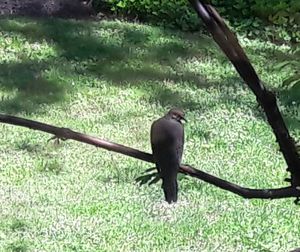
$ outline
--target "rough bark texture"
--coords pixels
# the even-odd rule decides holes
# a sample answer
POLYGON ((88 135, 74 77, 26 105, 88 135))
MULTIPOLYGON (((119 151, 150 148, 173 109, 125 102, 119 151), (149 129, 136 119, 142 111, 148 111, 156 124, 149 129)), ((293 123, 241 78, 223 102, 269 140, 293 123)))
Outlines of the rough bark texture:
POLYGON ((271 127, 287 164, 287 169, 291 174, 290 182, 292 187, 299 188, 300 186, 300 160, 294 140, 290 135, 278 107, 275 95, 270 91, 266 89, 260 80, 255 70, 251 64, 247 56, 240 45, 235 35, 230 30, 224 21, 213 7, 207 4, 202 3, 200 0, 189 0, 199 16, 207 26, 207 28, 212 35, 215 41, 234 66, 239 74, 256 96, 258 102, 263 109, 267 117, 268 122, 271 127))
POLYGON ((84 17, 88 17, 92 13, 90 8, 80 0, 0 0, 0 15, 5 16, 9 15, 18 16, 28 16, 41 17, 48 16, 70 18, 84 17))

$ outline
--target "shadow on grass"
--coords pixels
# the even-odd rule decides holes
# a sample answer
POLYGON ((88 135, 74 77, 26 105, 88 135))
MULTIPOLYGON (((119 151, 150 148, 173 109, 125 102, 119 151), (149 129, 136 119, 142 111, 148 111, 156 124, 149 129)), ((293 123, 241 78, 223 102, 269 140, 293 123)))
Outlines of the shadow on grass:
MULTIPOLYGON (((0 19, 0 29, 11 34, 17 34, 25 37, 29 42, 46 41, 54 45, 60 58, 65 58, 67 64, 76 64, 74 74, 79 75, 90 75, 107 80, 116 85, 137 84, 143 81, 162 81, 166 79, 177 81, 188 81, 199 84, 199 76, 192 73, 184 72, 179 75, 173 68, 178 57, 193 57, 197 54, 197 50, 180 37, 171 32, 149 27, 144 30, 139 30, 136 26, 124 25, 120 23, 100 23, 55 19, 22 19, 0 19), (161 42, 157 43, 160 38, 161 42)), ((24 62, 12 64, 0 64, 1 78, 1 86, 5 89, 15 90, 15 96, 1 103, 0 109, 9 112, 25 111, 30 112, 34 111, 37 105, 44 103, 49 104, 63 99, 65 90, 61 84, 41 78, 41 73, 47 68, 51 68, 56 61, 50 62, 45 59, 43 63, 37 62, 24 62)), ((203 44, 208 45, 208 41, 203 40, 203 44)))
POLYGON ((300 128, 300 112, 299 108, 300 102, 300 85, 298 84, 292 87, 288 88, 288 87, 283 88, 277 91, 279 99, 281 104, 286 108, 283 114, 285 122, 290 130, 299 130, 300 128))
POLYGON ((0 86, 3 91, 9 91, 8 97, 2 97, 2 101, 0 104, 0 110, 9 113, 16 113, 22 111, 29 113, 37 111, 38 105, 54 103, 63 99, 65 92, 65 87, 52 80, 48 80, 42 77, 41 73, 47 67, 47 63, 43 63, 31 61, 30 62, 3 64, 0 65, 0 86))
MULTIPOLYGON (((284 119, 289 129, 294 130, 300 130, 300 112, 299 108, 300 104, 300 83, 292 84, 293 83, 288 84, 283 82, 280 87, 276 88, 275 91, 277 95, 281 105, 285 108, 283 112, 284 119)), ((280 68, 276 71, 288 71, 287 77, 291 78, 295 77, 295 81, 297 78, 296 73, 299 73, 298 68, 300 60, 300 53, 296 51, 295 53, 291 53, 287 54, 281 53, 280 52, 273 56, 281 63, 285 63, 290 62, 286 65, 290 68, 280 68)))
MULTIPOLYGON (((198 88, 209 88, 213 86, 222 86, 223 83, 208 82, 199 74, 182 68, 185 59, 191 59, 197 57, 210 57, 213 50, 216 57, 224 59, 224 57, 212 43, 211 39, 193 36, 186 39, 184 33, 177 33, 162 29, 118 22, 88 22, 58 19, 0 19, 0 30, 23 36, 30 42, 47 41, 55 47, 59 58, 64 59, 65 64, 72 64, 73 74, 79 76, 91 76, 109 81, 113 85, 138 85, 142 82, 148 82, 153 83, 165 81, 171 82, 185 82, 198 88)), ((50 60, 45 59, 42 63, 34 61, 0 65, 1 77, 0 87, 15 91, 15 95, 1 103, 0 110, 12 113, 20 111, 32 112, 37 110, 38 105, 55 103, 63 100, 67 88, 57 80, 46 80, 41 73, 57 64, 54 58, 50 60)), ((172 89, 166 89, 157 85, 159 92, 148 90, 156 93, 152 95, 152 101, 171 106, 178 106, 189 110, 199 109, 200 105, 172 89)), ((219 102, 230 100, 232 96, 224 94, 219 102)), ((234 79, 226 82, 226 88, 240 80, 234 79)))

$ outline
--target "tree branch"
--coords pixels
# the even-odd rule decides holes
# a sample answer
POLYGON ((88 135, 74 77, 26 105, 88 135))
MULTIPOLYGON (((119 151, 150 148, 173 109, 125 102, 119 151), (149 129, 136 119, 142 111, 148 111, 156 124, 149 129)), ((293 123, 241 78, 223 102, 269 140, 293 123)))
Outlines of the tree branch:
POLYGON ((272 129, 288 167, 287 170, 291 172, 291 180, 290 180, 292 187, 300 187, 300 160, 294 140, 290 135, 278 107, 275 95, 271 92, 267 90, 261 82, 256 72, 234 34, 230 30, 218 13, 211 5, 204 4, 199 0, 189 0, 199 16, 203 21, 212 35, 215 41, 232 63, 239 74, 256 96, 258 102, 263 109, 267 117, 268 122, 272 129))
MULTIPOLYGON (((151 163, 154 163, 153 156, 150 154, 139 150, 91 136, 77 132, 67 128, 62 128, 39 122, 18 117, 0 114, 0 122, 24 127, 49 133, 54 135, 58 138, 66 139, 70 139, 92 145, 125 155, 151 163)), ((245 198, 252 198, 271 199, 293 197, 300 197, 300 191, 292 187, 288 187, 276 189, 251 189, 242 187, 209 174, 187 165, 181 165, 180 172, 202 180, 218 187, 236 194, 245 198)))
POLYGON ((154 163, 152 155, 135 149, 118 144, 84 134, 77 132, 70 130, 72 129, 62 127, 58 127, 43 123, 35 121, 13 116, 8 115, 0 114, 0 122, 15 125, 26 127, 28 128, 45 132, 55 135, 58 139, 70 139, 81 142, 96 146, 102 148, 129 156, 148 162, 154 163))

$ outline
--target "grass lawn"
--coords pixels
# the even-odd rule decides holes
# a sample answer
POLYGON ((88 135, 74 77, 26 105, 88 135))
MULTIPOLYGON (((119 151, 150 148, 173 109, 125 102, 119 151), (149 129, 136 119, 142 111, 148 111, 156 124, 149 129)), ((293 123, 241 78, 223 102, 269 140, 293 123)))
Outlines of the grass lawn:
MULTIPOLYGON (((184 162, 215 175, 247 187, 256 188, 267 188, 287 186, 283 179, 287 177, 286 167, 273 135, 254 97, 210 38, 198 34, 180 33, 155 27, 117 21, 67 21, 58 19, 42 20, 22 19, 0 19, 0 112, 20 116, 79 131, 150 152, 149 132, 151 123, 173 106, 185 109, 189 123, 185 125, 186 139, 184 162)), ((150 164, 90 146, 72 141, 63 142, 59 145, 47 141, 51 136, 44 133, 0 123, 0 251, 227 251, 264 251, 285 252, 300 245, 300 207, 295 205, 292 199, 272 200, 247 200, 190 177, 179 176, 180 191, 178 204, 169 205, 164 202, 160 183, 150 186, 139 186, 134 181, 150 164)), ((287 46, 278 46, 258 40, 251 41, 241 36, 241 42, 257 71, 267 86, 278 94, 280 106, 293 137, 300 138, 299 92, 284 90, 280 85, 283 79, 291 73, 292 69, 280 72, 273 67, 283 59, 290 58, 287 46)))

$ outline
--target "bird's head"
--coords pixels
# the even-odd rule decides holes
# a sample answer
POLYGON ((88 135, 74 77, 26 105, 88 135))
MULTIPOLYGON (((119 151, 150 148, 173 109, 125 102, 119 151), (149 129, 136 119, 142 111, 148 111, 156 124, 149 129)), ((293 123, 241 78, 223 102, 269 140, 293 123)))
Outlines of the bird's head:
POLYGON ((179 122, 182 123, 182 121, 187 122, 187 121, 184 116, 184 112, 180 109, 176 108, 172 108, 167 114, 168 115, 173 119, 174 119, 179 122))

